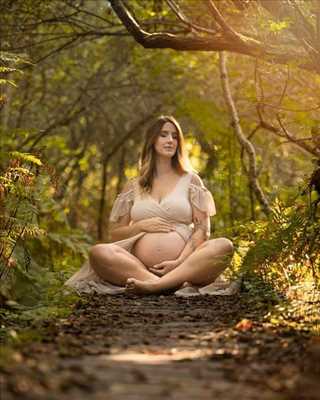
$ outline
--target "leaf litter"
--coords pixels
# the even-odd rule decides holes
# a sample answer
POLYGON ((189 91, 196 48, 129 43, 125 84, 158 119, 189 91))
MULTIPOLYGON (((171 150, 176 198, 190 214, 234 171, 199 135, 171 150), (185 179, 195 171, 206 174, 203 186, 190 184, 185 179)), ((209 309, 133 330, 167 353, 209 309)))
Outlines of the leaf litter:
MULTIPOLYGON (((77 302, 73 311, 67 318, 43 321, 32 328, 42 330, 42 336, 16 345, 7 358, 7 362, 1 362, 0 376, 3 398, 7 400, 20 399, 84 399, 154 399, 211 399, 217 396, 223 400, 243 399, 265 400, 315 400, 320 390, 318 379, 320 352, 320 341, 306 328, 297 329, 302 318, 297 313, 287 312, 287 321, 275 314, 276 307, 267 302, 260 302, 246 294, 227 297, 203 296, 188 298, 178 298, 173 295, 140 297, 127 294, 116 296, 87 296, 85 301, 77 302)), ((284 315, 284 308, 278 307, 278 314, 284 315)))

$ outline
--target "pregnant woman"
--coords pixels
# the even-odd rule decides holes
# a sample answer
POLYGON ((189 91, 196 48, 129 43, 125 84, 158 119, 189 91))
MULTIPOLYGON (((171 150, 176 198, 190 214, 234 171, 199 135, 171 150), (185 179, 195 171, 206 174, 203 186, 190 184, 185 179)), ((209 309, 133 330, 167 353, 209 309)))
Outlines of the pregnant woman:
POLYGON ((186 285, 202 287, 212 283, 229 264, 233 251, 232 242, 225 238, 210 239, 210 217, 216 213, 214 201, 211 194, 204 186, 199 176, 191 171, 185 148, 183 135, 179 123, 172 117, 160 116, 148 130, 140 160, 139 177, 129 180, 116 199, 110 215, 112 243, 94 245, 89 251, 89 261, 65 283, 83 292, 97 291, 103 293, 112 293, 112 290, 122 287, 131 292, 143 294, 158 293, 169 290, 175 290, 186 285))

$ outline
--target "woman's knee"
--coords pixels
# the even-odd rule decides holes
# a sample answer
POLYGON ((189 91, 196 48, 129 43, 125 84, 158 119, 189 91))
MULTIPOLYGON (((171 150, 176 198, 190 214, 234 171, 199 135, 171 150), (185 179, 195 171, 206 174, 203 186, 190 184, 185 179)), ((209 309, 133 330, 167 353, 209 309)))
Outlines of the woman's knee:
POLYGON ((209 246, 211 249, 214 255, 232 255, 234 251, 234 247, 232 241, 226 238, 222 237, 221 238, 213 239, 209 241, 209 246))
POLYGON ((110 244, 97 244, 93 246, 92 246, 89 251, 89 258, 90 262, 94 264, 95 263, 102 259, 106 261, 113 258, 113 254, 114 252, 112 246, 114 245, 110 244))
POLYGON ((223 247, 227 255, 228 254, 233 254, 234 252, 234 246, 232 241, 227 238, 220 238, 223 247))

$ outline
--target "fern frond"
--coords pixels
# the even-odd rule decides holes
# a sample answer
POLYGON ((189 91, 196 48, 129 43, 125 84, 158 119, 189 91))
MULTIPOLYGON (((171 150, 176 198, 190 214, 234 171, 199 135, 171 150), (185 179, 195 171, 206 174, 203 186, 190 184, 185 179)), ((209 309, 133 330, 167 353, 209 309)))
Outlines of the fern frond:
POLYGON ((6 84, 13 85, 11 86, 17 87, 17 86, 13 80, 5 79, 0 79, 0 86, 3 85, 8 85, 6 84))
POLYGON ((23 74, 23 71, 20 70, 16 68, 7 67, 3 66, 0 66, 0 73, 9 73, 16 72, 22 74, 23 74))
POLYGON ((15 158, 24 161, 29 162, 36 165, 41 166, 43 165, 40 159, 33 155, 34 154, 26 153, 22 153, 17 151, 13 151, 8 154, 13 158, 15 158))

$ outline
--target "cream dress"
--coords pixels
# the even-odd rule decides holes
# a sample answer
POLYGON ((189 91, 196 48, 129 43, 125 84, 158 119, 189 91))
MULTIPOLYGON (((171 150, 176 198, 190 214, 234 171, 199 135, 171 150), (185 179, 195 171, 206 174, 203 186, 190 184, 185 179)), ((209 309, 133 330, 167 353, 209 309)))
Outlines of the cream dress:
MULTIPOLYGON (((136 178, 131 181, 131 188, 127 191, 118 195, 111 210, 110 217, 110 222, 116 222, 123 216, 130 213, 130 219, 132 223, 146 218, 157 217, 161 217, 175 225, 177 233, 187 242, 192 234, 193 230, 192 213, 192 205, 211 216, 216 215, 216 210, 214 200, 211 194, 204 185, 200 186, 192 183, 193 172, 188 172, 181 177, 173 190, 166 196, 159 203, 148 194, 141 195, 136 178)), ((124 292, 125 288, 114 285, 102 279, 98 276, 90 265, 89 261, 86 261, 79 271, 74 274, 65 284, 73 288, 80 293, 89 293, 94 292, 104 294, 116 294, 124 292)), ((221 288, 221 282, 215 283, 201 289, 202 293, 194 290, 187 290, 181 289, 176 292, 177 295, 218 294, 231 294, 229 293, 213 293, 221 288)), ((129 238, 111 243, 118 245, 131 253, 134 245, 147 232, 142 232, 129 238)))

